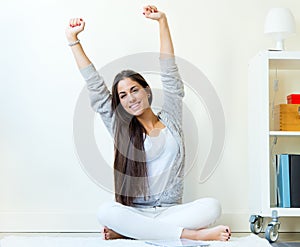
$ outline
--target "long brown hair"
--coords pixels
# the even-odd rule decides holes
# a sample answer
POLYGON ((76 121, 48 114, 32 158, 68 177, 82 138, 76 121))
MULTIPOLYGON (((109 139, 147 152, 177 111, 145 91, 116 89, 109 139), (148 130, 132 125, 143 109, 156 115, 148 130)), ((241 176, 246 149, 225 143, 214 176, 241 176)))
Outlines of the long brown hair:
POLYGON ((117 91, 119 81, 128 78, 140 84, 143 88, 147 89, 150 96, 148 99, 150 105, 152 101, 152 92, 147 82, 140 74, 130 70, 125 70, 117 74, 114 80, 112 90, 112 109, 115 113, 114 132, 114 174, 115 196, 116 201, 125 205, 131 206, 135 198, 143 197, 146 199, 148 188, 147 170, 146 163, 146 158, 144 148, 144 142, 146 130, 136 117, 130 114, 124 109, 120 103, 120 99, 117 91))

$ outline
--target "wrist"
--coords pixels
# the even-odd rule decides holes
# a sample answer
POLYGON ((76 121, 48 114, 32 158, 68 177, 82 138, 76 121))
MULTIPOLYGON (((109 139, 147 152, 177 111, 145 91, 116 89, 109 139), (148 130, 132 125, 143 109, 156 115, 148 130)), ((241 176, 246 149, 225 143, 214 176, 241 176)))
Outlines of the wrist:
POLYGON ((71 47, 76 45, 80 43, 80 40, 79 39, 75 40, 77 41, 71 42, 67 45, 71 47))
POLYGON ((67 37, 68 42, 71 43, 76 42, 78 39, 77 35, 71 35, 67 37))
POLYGON ((167 23, 167 18, 165 14, 163 13, 161 17, 158 21, 160 24, 164 24, 167 23))

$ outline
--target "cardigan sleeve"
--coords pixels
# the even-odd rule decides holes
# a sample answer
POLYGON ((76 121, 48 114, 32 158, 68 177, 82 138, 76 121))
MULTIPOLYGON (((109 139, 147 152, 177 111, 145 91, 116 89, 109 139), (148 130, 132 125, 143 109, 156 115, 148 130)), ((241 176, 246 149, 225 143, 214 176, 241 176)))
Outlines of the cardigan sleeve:
POLYGON ((99 113, 105 125, 108 129, 111 134, 112 132, 112 128, 113 114, 111 106, 111 94, 105 83, 104 79, 103 78, 98 72, 95 68, 93 64, 91 64, 86 67, 80 70, 81 73, 83 77, 86 82, 87 88, 89 92, 90 104, 94 111, 99 113))
POLYGON ((178 68, 175 62, 175 57, 164 59, 160 59, 161 73, 161 78, 163 85, 164 96, 164 100, 162 110, 169 114, 177 123, 182 124, 182 102, 184 95, 184 86, 178 70, 178 68))

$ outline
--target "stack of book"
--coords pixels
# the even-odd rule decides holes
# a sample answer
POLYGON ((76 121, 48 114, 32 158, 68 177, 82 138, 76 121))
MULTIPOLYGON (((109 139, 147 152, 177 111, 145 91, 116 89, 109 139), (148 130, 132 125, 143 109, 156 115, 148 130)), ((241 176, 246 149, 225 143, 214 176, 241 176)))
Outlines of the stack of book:
POLYGON ((277 187, 276 185, 277 193, 277 206, 285 208, 300 208, 300 154, 276 154, 276 173, 277 187))

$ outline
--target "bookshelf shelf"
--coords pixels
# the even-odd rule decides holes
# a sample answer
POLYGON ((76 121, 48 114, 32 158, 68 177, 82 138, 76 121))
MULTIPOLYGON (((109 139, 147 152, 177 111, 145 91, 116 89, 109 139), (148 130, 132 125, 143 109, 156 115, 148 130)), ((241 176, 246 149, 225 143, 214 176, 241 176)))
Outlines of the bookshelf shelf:
POLYGON ((272 210, 276 210, 277 211, 279 215, 285 215, 287 217, 294 217, 300 215, 300 208, 287 208, 273 207, 272 210))
POLYGON ((297 136, 295 137, 299 136, 300 138, 300 131, 270 131, 269 134, 271 136, 297 136))
POLYGON ((300 153, 300 131, 274 131, 275 128, 273 107, 279 104, 285 104, 287 95, 297 91, 300 92, 300 52, 296 51, 261 51, 249 61, 248 74, 248 160, 250 183, 249 197, 250 219, 250 228, 253 233, 259 233, 263 227, 261 219, 265 217, 272 219, 265 230, 265 236, 270 242, 270 233, 278 234, 279 224, 278 217, 300 217, 300 208, 285 208, 277 207, 277 193, 276 160, 275 155, 282 153, 300 153))

